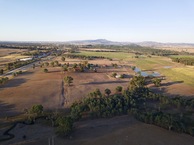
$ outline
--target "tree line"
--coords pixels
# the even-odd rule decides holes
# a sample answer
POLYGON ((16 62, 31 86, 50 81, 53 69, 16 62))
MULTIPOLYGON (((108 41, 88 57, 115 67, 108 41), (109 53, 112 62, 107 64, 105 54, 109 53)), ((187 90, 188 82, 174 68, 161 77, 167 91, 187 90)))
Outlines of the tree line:
MULTIPOLYGON (((179 97, 172 98, 151 92, 148 88, 144 86, 145 80, 140 76, 135 76, 129 84, 128 89, 122 91, 122 93, 117 93, 110 95, 103 95, 99 90, 93 91, 95 92, 90 93, 89 97, 85 98, 78 102, 73 103, 71 107, 71 116, 73 120, 78 120, 85 117, 94 118, 107 117, 111 117, 115 116, 129 113, 134 115, 134 117, 141 121, 149 124, 153 124, 160 127, 174 131, 187 133, 194 136, 194 122, 192 119, 191 114, 193 113, 194 105, 194 99, 187 99, 179 97), (176 109, 179 112, 175 113, 169 113, 172 108, 176 109), (149 104, 150 102, 154 103, 156 107, 154 107, 149 104)), ((106 92, 108 92, 106 88, 106 92)))
POLYGON ((194 65, 194 58, 190 57, 173 57, 171 58, 173 62, 175 62, 187 65, 194 65))

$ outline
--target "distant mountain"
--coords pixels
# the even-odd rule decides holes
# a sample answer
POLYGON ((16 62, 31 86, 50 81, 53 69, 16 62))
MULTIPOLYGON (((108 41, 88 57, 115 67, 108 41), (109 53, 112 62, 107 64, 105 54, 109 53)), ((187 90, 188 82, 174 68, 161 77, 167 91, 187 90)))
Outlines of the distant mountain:
POLYGON ((123 45, 140 46, 144 47, 161 48, 194 48, 194 44, 190 43, 164 43, 149 41, 133 43, 129 42, 119 42, 111 41, 104 39, 98 39, 94 40, 85 40, 71 41, 65 42, 69 44, 86 45, 123 45))
POLYGON ((176 47, 187 48, 194 48, 194 44, 190 43, 166 43, 154 42, 150 41, 147 41, 143 42, 135 43, 137 44, 144 47, 160 48, 176 48, 174 47, 178 48, 176 47))
POLYGON ((45 41, 41 42, 41 41, 28 42, 6 41, 0 41, 0 44, 22 44, 20 45, 27 44, 65 44, 82 45, 117 45, 119 46, 128 45, 136 47, 144 47, 161 48, 168 49, 175 48, 179 48, 183 49, 192 48, 194 49, 194 43, 163 43, 150 41, 140 42, 133 43, 131 42, 121 42, 111 41, 104 39, 97 39, 93 40, 78 40, 72 41, 60 42, 56 42, 52 41, 50 42, 45 41))
POLYGON ((71 41, 65 42, 71 44, 86 45, 137 45, 135 43, 125 42, 119 42, 111 41, 104 39, 98 39, 94 40, 85 40, 71 41))

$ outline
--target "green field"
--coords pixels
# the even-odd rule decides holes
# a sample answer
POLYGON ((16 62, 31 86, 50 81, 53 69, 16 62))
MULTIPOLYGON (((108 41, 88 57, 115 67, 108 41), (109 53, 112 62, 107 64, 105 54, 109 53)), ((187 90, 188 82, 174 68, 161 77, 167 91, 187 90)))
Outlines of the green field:
MULTIPOLYGON (((116 59, 124 60, 130 62, 130 64, 133 64, 138 67, 142 70, 149 70, 156 71, 167 77, 167 79, 171 80, 172 81, 184 81, 185 84, 192 86, 194 86, 194 68, 190 68, 185 66, 183 66, 177 63, 177 65, 180 67, 173 68, 173 65, 174 67, 176 63, 174 63, 169 59, 167 57, 155 56, 150 57, 152 58, 144 57, 134 58, 135 54, 131 53, 119 52, 95 52, 85 51, 82 51, 76 55, 95 56, 101 56, 109 58, 116 59), (164 66, 172 66, 172 68, 165 69, 164 66)), ((173 57, 177 57, 177 56, 184 57, 194 57, 194 56, 178 55, 176 56, 172 56, 173 57)))
POLYGON ((163 68, 165 66, 173 65, 173 63, 165 58, 163 57, 154 57, 150 58, 139 58, 134 61, 134 63, 135 65, 143 70, 155 70, 157 68, 161 68, 161 67, 163 68))
POLYGON ((192 55, 171 55, 170 58, 194 58, 194 56, 192 55))
POLYGON ((194 86, 194 68, 182 67, 178 68, 174 68, 166 69, 160 69, 159 72, 166 76, 168 76, 166 77, 173 81, 184 81, 185 84, 192 86, 194 86))

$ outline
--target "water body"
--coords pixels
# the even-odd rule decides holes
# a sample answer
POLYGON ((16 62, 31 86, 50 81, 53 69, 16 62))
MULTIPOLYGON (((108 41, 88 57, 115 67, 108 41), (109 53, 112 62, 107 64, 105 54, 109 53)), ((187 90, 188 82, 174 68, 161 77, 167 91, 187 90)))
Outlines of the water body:
POLYGON ((160 75, 160 73, 156 72, 149 73, 145 71, 141 71, 141 69, 137 67, 135 67, 134 71, 135 73, 139 73, 141 76, 146 77, 150 76, 153 77, 159 77, 160 75))
POLYGON ((164 68, 169 69, 167 68, 172 68, 172 66, 164 66, 164 68))

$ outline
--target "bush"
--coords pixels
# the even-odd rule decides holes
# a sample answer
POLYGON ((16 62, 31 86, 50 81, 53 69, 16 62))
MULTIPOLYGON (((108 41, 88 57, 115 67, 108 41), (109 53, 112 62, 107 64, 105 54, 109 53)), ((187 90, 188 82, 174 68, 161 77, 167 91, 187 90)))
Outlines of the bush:
POLYGON ((121 92, 122 91, 122 87, 121 86, 117 86, 116 89, 117 92, 121 92))
POLYGON ((114 74, 113 72, 111 76, 115 78, 117 74, 117 73, 114 72, 114 74))
POLYGON ((30 110, 29 112, 31 113, 35 113, 39 115, 43 112, 43 106, 41 105, 33 105, 30 110))
POLYGON ((46 73, 48 73, 48 69, 45 68, 43 71, 46 73))

